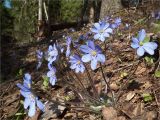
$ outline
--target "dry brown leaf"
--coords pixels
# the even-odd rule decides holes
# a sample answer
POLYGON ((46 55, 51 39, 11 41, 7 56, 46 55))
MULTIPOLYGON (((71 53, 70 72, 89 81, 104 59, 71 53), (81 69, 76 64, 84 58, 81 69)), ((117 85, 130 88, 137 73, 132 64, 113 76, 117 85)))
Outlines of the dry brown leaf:
POLYGON ((122 110, 125 114, 131 118, 135 118, 134 117, 142 115, 144 112, 143 108, 144 110, 144 104, 143 103, 139 103, 133 104, 131 102, 127 104, 124 104, 123 108, 122 109, 122 110))
POLYGON ((119 87, 115 82, 111 84, 110 83, 110 87, 112 90, 116 90, 115 91, 119 89, 119 87))
POLYGON ((113 120, 125 120, 127 119, 123 116, 120 116, 116 119, 113 120))
POLYGON ((112 119, 117 120, 114 118, 117 118, 117 111, 112 107, 106 107, 104 108, 103 108, 102 112, 104 120, 114 120, 112 119))
POLYGON ((128 101, 129 101, 135 96, 135 92, 132 91, 128 93, 125 100, 128 101))
POLYGON ((137 104, 134 110, 133 109, 133 114, 136 116, 142 115, 144 112, 144 104, 142 103, 137 103, 137 104))
POLYGON ((155 111, 151 111, 147 113, 146 116, 146 120, 153 120, 157 118, 157 115, 155 111))
POLYGON ((137 75, 144 73, 146 70, 146 68, 139 66, 138 67, 135 73, 137 75))

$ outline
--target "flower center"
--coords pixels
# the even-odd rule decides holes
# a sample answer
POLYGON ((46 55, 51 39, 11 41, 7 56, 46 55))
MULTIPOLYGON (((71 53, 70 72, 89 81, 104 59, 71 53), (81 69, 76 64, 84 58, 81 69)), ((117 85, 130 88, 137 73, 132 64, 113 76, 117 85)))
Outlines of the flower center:
POLYGON ((77 64, 80 64, 81 62, 82 61, 77 61, 77 64))
POLYGON ((55 74, 53 71, 51 75, 52 76, 53 76, 54 78, 55 74))
POLYGON ((98 53, 95 51, 93 51, 91 52, 92 56, 94 56, 98 53))
POLYGON ((27 84, 29 88, 31 88, 31 84, 27 84))
POLYGON ((103 33, 105 31, 102 29, 98 31, 101 33, 103 33))
POLYGON ((143 44, 144 44, 141 40, 139 44, 141 45, 139 46, 143 46, 143 44))

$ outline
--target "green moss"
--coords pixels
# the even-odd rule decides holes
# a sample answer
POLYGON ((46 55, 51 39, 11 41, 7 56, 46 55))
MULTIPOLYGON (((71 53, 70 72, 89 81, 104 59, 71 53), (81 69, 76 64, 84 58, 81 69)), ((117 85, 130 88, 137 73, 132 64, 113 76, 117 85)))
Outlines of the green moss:
POLYGON ((60 9, 61 13, 61 17, 62 21, 67 22, 73 22, 77 20, 81 13, 81 9, 83 1, 81 0, 61 0, 61 8, 60 9))

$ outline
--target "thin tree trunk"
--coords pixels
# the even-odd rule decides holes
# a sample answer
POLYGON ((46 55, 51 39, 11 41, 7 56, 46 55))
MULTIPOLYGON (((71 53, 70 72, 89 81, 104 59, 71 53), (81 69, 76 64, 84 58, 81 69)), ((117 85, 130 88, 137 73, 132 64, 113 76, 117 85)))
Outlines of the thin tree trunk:
POLYGON ((38 16, 38 20, 41 21, 42 21, 42 0, 39 0, 39 7, 38 16))
POLYGON ((95 14, 94 5, 94 1, 90 0, 89 1, 89 23, 93 23, 94 21, 94 12, 95 14))

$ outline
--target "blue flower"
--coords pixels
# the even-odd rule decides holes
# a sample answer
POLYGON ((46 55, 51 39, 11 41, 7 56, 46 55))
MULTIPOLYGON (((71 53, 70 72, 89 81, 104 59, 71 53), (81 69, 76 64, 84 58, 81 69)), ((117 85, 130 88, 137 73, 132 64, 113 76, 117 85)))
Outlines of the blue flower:
POLYGON ((151 16, 158 20, 160 20, 160 11, 156 11, 158 12, 154 12, 150 13, 153 15, 151 16))
POLYGON ((42 63, 43 57, 43 52, 39 50, 36 51, 37 55, 38 62, 37 69, 39 69, 40 68, 42 63))
POLYGON ((82 74, 84 72, 85 68, 82 61, 81 62, 81 58, 76 54, 72 55, 74 56, 70 56, 70 61, 69 61, 71 64, 70 68, 73 69, 75 69, 76 74, 77 73, 81 72, 82 74))
POLYGON ((44 105, 38 98, 31 90, 31 78, 30 74, 27 73, 27 75, 26 73, 23 79, 24 79, 23 85, 19 83, 17 85, 20 89, 20 91, 21 95, 25 98, 24 103, 24 108, 26 109, 30 108, 29 109, 28 115, 31 117, 35 115, 36 110, 36 106, 41 110, 44 112, 44 105))
POLYGON ((95 32, 94 39, 98 39, 102 41, 103 43, 105 40, 105 38, 110 36, 110 32, 111 34, 113 32, 111 28, 109 28, 109 23, 107 23, 103 21, 102 22, 96 23, 95 23, 93 28, 91 30, 94 34, 95 32))
POLYGON ((31 79, 31 75, 28 73, 27 72, 24 76, 23 81, 24 79, 23 84, 26 88, 31 89, 32 80, 31 79))
POLYGON ((151 55, 154 55, 154 50, 159 46, 154 42, 144 42, 144 41, 146 34, 145 30, 143 28, 140 32, 139 30, 138 38, 132 38, 132 40, 131 47, 135 49, 137 49, 137 55, 139 56, 143 56, 145 52, 146 52, 151 55))
POLYGON ((58 50, 58 54, 63 53, 64 52, 64 48, 59 44, 58 43, 56 40, 56 46, 58 50))
POLYGON ((106 62, 105 61, 105 55, 102 54, 102 49, 97 45, 95 46, 94 42, 89 40, 87 44, 88 45, 82 45, 80 46, 80 50, 84 53, 86 53, 82 56, 82 60, 83 62, 87 62, 91 61, 91 69, 94 70, 96 69, 98 61, 102 63, 106 62))
POLYGON ((86 34, 88 35, 80 35, 78 39, 77 40, 73 42, 74 47, 77 48, 82 44, 84 44, 87 39, 89 33, 86 34))
POLYGON ((55 62, 58 58, 58 51, 56 46, 55 43, 52 47, 52 45, 49 46, 48 51, 48 60, 50 64, 52 64, 54 60, 55 62))
POLYGON ((49 72, 48 70, 47 75, 48 78, 49 76, 49 80, 50 84, 54 86, 56 81, 57 81, 56 72, 56 68, 51 66, 52 65, 48 63, 49 72))
POLYGON ((119 26, 121 23, 121 18, 117 18, 115 19, 113 24, 111 24, 111 28, 115 29, 115 28, 119 27, 119 26))
POLYGON ((66 53, 66 57, 70 57, 68 56, 72 53, 71 52, 70 48, 72 40, 71 37, 67 37, 66 42, 67 48, 66 53))

